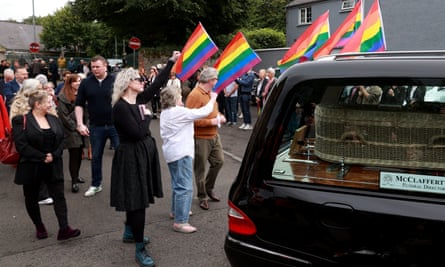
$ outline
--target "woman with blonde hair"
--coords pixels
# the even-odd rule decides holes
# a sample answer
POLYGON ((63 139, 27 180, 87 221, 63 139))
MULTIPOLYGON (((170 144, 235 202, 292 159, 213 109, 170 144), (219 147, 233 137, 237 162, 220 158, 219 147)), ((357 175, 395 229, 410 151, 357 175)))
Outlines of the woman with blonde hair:
POLYGON ((145 104, 153 98, 154 92, 160 88, 167 81, 169 73, 180 53, 175 50, 167 65, 159 74, 153 83, 146 87, 138 71, 132 68, 124 69, 117 74, 113 87, 112 104, 113 108, 112 113, 113 123, 119 136, 119 144, 116 148, 112 163, 111 178, 111 206, 117 210, 126 212, 126 221, 123 242, 136 242, 136 260, 140 266, 154 266, 154 262, 145 247, 144 229, 146 209, 149 205, 154 203, 155 197, 159 198, 163 195, 159 155, 155 140, 152 136, 149 128, 152 116, 145 104))
MULTIPOLYGON (((18 91, 12 102, 9 117, 12 123, 12 119, 18 115, 23 115, 29 112, 32 109, 29 105, 29 95, 37 90, 44 90, 44 85, 46 77, 42 75, 44 78, 37 79, 33 78, 24 80, 22 88, 18 91)), ((46 185, 42 183, 40 189, 38 203, 42 205, 48 205, 53 204, 53 199, 49 195, 46 185)), ((48 111, 48 113, 57 116, 57 113, 54 106, 52 104, 51 107, 48 111)))
POLYGON ((40 81, 36 79, 27 79, 25 80, 24 80, 22 88, 18 91, 12 102, 9 115, 10 120, 11 122, 13 118, 18 115, 23 115, 27 113, 31 108, 28 103, 29 96, 29 92, 33 91, 34 90, 39 90, 43 89, 43 87, 40 81))
POLYGON ((29 111, 22 115, 13 116, 12 123, 13 135, 15 144, 20 156, 20 160, 17 166, 14 183, 23 186, 26 210, 36 228, 36 238, 43 239, 48 237, 47 231, 43 223, 38 203, 39 188, 42 183, 46 184, 50 195, 54 200, 54 209, 59 225, 58 240, 65 240, 80 235, 80 230, 71 228, 68 223, 67 209, 66 200, 64 196, 64 187, 63 164, 62 153, 63 149, 62 144, 64 136, 63 128, 59 119, 55 116, 50 114, 51 102, 47 92, 43 90, 33 90, 26 93, 28 100, 29 111))

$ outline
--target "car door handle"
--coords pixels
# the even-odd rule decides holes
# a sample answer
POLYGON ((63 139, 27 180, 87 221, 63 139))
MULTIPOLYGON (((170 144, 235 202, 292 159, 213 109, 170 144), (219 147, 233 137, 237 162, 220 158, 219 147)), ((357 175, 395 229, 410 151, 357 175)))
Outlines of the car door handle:
POLYGON ((326 227, 333 229, 340 230, 345 230, 351 228, 352 218, 354 215, 354 211, 353 207, 347 204, 334 202, 324 202, 320 220, 322 224, 326 227))

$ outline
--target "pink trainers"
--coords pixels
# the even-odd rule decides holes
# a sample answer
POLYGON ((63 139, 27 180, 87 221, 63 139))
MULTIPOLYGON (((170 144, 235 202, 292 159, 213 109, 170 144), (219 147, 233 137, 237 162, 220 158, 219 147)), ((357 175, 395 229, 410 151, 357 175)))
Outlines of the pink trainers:
POLYGON ((192 226, 188 223, 178 224, 174 223, 173 226, 174 231, 184 233, 192 233, 197 231, 197 228, 192 226))

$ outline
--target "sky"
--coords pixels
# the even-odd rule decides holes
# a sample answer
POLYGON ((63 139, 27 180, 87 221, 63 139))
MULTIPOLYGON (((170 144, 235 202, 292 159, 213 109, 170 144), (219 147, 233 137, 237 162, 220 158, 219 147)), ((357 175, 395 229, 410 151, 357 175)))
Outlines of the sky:
MULTIPOLYGON (((7 20, 12 19, 21 22, 26 18, 33 16, 33 0, 0 0, 0 20, 7 20)), ((37 17, 41 17, 54 14, 55 11, 65 6, 68 0, 34 0, 34 15, 37 17)))

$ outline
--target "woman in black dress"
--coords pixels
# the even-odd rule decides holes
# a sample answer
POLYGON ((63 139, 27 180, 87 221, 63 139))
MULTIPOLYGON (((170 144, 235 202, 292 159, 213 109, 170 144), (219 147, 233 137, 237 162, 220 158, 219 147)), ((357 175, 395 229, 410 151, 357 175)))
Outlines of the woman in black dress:
POLYGON ((120 144, 116 149, 112 162, 111 185, 111 206, 117 210, 126 212, 126 221, 123 242, 136 241, 136 260, 140 266, 153 266, 154 262, 145 249, 146 237, 144 243, 145 208, 154 203, 154 197, 163 197, 159 156, 155 141, 151 134, 149 127, 152 116, 151 112, 146 108, 146 103, 152 99, 154 92, 160 88, 168 79, 171 68, 179 56, 179 52, 175 51, 165 67, 159 74, 153 83, 144 88, 144 83, 137 70, 131 68, 120 70, 115 79, 112 99, 113 109, 113 123, 119 135, 120 144))

